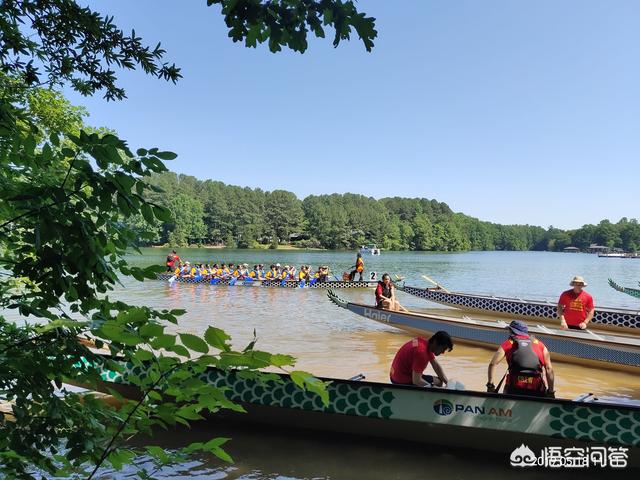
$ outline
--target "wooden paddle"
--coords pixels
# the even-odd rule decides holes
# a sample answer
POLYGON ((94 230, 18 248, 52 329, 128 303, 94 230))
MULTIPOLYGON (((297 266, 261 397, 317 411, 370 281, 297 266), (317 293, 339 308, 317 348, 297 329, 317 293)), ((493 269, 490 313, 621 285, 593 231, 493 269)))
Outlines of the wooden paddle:
POLYGON ((436 286, 438 288, 442 290, 447 293, 451 293, 451 292, 435 281, 429 277, 425 275, 420 275, 422 276, 422 278, 436 286))

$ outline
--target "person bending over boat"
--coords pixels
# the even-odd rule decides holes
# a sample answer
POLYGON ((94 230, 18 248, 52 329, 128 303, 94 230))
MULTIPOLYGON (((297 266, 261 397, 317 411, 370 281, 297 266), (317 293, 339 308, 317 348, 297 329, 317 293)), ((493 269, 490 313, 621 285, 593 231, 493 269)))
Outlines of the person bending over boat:
POLYGON ((356 263, 354 267, 354 270, 350 273, 349 280, 354 281, 355 279, 356 273, 360 274, 359 275, 359 281, 363 281, 364 266, 364 262, 362 258, 362 254, 361 253, 357 253, 356 263))
POLYGON ((529 335, 527 324, 521 321, 515 320, 509 324, 510 336, 498 349, 491 360, 488 369, 488 382, 486 386, 488 392, 497 393, 497 389, 493 383, 496 366, 506 357, 508 368, 505 385, 503 392, 509 394, 541 397, 545 396, 555 398, 554 383, 554 375, 549 352, 542 342, 529 335), (546 386, 542 374, 544 370, 546 380, 546 386))
POLYGON ((408 310, 401 305, 396 299, 395 294, 395 287, 391 281, 389 274, 384 273, 381 281, 379 281, 375 291, 376 303, 376 308, 388 310, 408 312, 408 310))
POLYGON ((449 334, 445 331, 439 331, 427 340, 422 337, 417 337, 406 343, 399 349, 395 356, 390 369, 390 381, 395 384, 412 385, 420 387, 439 387, 446 386, 448 379, 440 364, 436 361, 436 357, 443 354, 447 351, 453 351, 453 342, 449 334), (425 375, 424 372, 430 362, 436 375, 425 375))
POLYGON ((566 329, 574 329, 579 330, 586 329, 589 323, 594 317, 595 310, 593 298, 590 294, 583 290, 587 285, 582 276, 575 276, 570 283, 571 289, 564 291, 561 295, 557 307, 557 311, 560 322, 561 328, 566 329))

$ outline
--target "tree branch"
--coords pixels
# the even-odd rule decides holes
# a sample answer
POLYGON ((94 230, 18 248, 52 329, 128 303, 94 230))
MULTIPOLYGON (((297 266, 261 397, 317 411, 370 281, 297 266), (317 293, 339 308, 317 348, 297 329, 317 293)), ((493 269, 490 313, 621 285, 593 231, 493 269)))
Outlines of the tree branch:
POLYGON ((110 453, 111 449, 113 445, 124 429, 134 414, 146 399, 149 392, 153 391, 158 386, 161 381, 165 379, 167 375, 177 368, 180 364, 174 366, 162 374, 141 397, 122 423, 111 439, 91 473, 87 478, 87 480, 91 480, 95 475, 110 453))

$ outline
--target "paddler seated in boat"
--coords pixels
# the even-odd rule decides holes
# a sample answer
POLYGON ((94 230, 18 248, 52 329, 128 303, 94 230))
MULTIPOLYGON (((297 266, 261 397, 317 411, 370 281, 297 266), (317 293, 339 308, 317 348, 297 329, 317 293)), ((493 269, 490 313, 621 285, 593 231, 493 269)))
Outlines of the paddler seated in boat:
POLYGON ((298 274, 298 281, 303 281, 308 282, 310 279, 310 266, 306 265, 302 265, 298 274))
POLYGON ((375 291, 376 303, 376 308, 388 310, 408 312, 408 310, 401 305, 397 300, 395 296, 395 287, 390 278, 389 273, 385 273, 380 281, 379 281, 375 291))
POLYGON ((508 325, 510 336, 498 349, 491 360, 488 369, 488 382, 486 386, 488 392, 497 393, 497 389, 494 384, 495 367, 506 357, 508 368, 503 392, 509 394, 541 397, 545 396, 555 398, 554 383, 554 375, 549 352, 541 341, 529 335, 527 324, 521 321, 515 320, 508 325), (546 386, 543 377, 543 370, 546 378, 546 386))
POLYGON ((362 254, 358 252, 357 254, 356 263, 354 267, 354 270, 350 273, 349 280, 354 281, 355 279, 356 273, 359 274, 359 281, 363 281, 364 263, 364 262, 362 258, 362 254))
POLYGON ((566 329, 571 329, 582 330, 587 328, 589 323, 593 319, 595 311, 593 297, 583 289, 588 285, 582 276, 575 276, 570 283, 571 289, 564 291, 561 295, 557 307, 557 311, 560 322, 561 328, 566 329))
POLYGON ((278 271, 275 265, 273 263, 270 267, 269 271, 266 273, 265 278, 268 279, 273 280, 278 278, 278 271))
POLYGON ((320 266, 318 270, 315 275, 318 279, 317 282, 322 283, 326 282, 328 278, 329 274, 329 267, 327 266, 320 266))
POLYGON ((248 274, 245 264, 239 264, 233 274, 233 276, 239 279, 245 279, 248 274))
POLYGON ((190 262, 187 261, 182 268, 180 274, 181 277, 188 277, 190 276, 191 268, 190 262))
POLYGON ((417 337, 406 343, 399 349, 395 356, 390 369, 390 381, 395 384, 412 385, 420 387, 444 387, 449 381, 441 366, 435 358, 453 349, 453 342, 449 334, 445 331, 439 331, 427 340, 422 337, 417 337), (436 375, 425 375, 424 371, 430 363, 436 375))
POLYGON ((231 273, 229 269, 225 263, 223 263, 222 262, 221 267, 219 270, 219 276, 223 278, 230 276, 231 273))
POLYGON ((280 280, 285 280, 289 279, 289 265, 285 265, 283 269, 281 271, 279 277, 280 280))

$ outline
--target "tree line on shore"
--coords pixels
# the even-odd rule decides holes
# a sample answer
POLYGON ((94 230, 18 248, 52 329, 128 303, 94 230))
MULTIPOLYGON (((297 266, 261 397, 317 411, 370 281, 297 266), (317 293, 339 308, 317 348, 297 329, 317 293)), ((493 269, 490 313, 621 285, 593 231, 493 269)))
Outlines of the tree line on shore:
POLYGON ((157 222, 151 228, 140 216, 131 220, 132 226, 140 231, 140 245, 165 244, 182 247, 189 245, 222 245, 241 248, 275 248, 284 244, 307 248, 352 249, 367 243, 374 243, 387 250, 452 251, 481 250, 541 250, 560 251, 566 247, 573 246, 583 249, 593 243, 633 251, 640 249, 640 226, 637 220, 624 218, 615 224, 606 219, 595 225, 586 225, 574 231, 528 225, 502 225, 480 220, 451 210, 446 203, 424 198, 404 198, 396 197, 379 199, 351 193, 339 194, 311 195, 301 200, 292 192, 282 190, 266 191, 224 184, 220 181, 200 180, 192 176, 167 172, 151 176, 145 198, 168 208, 174 213, 171 221, 157 222))

